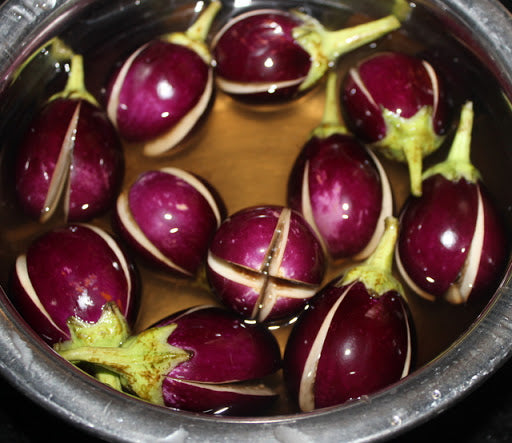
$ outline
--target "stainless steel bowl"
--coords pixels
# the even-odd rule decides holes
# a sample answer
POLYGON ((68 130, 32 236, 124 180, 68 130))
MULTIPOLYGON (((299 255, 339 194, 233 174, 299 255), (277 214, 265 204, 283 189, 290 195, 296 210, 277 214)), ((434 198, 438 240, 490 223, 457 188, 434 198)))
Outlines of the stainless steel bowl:
MULTIPOLYGON (((226 418, 171 411, 110 390, 62 361, 27 326, 11 304, 5 293, 0 290, 0 373, 14 386, 41 405, 71 423, 101 438, 114 441, 235 441, 364 441, 390 438, 428 421, 448 408, 482 383, 508 359, 512 350, 512 270, 509 266, 500 287, 475 321, 446 350, 399 383, 367 398, 342 406, 305 414, 295 414, 253 418, 226 418)), ((85 27, 106 26, 120 14, 131 13, 140 7, 140 21, 145 17, 144 4, 173 8, 183 3, 177 0, 166 2, 140 0, 103 2, 88 0, 41 0, 33 3, 23 0, 7 0, 0 8, 0 94, 5 94, 16 70, 30 54, 50 38, 72 27, 79 17, 89 17, 76 28, 77 33, 85 27)), ((512 17, 498 2, 490 0, 421 0, 408 6, 420 9, 424 15, 421 25, 435 28, 438 35, 464 47, 493 76, 505 102, 512 98, 512 17)), ((389 12, 397 2, 383 1, 344 1, 363 11, 389 12)), ((500 197, 506 210, 511 211, 509 197, 505 192, 500 197)), ((10 111, 5 104, 0 109, 3 116, 10 111)), ((512 123, 512 111, 502 119, 512 123)), ((337 5, 336 0, 315 3, 337 5)))

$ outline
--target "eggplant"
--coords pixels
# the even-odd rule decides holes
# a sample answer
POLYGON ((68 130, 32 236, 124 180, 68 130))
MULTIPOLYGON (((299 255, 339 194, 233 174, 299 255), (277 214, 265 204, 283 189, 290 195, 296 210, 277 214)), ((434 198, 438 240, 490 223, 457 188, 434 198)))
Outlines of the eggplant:
POLYGON ((326 268, 326 261, 320 242, 305 219, 297 212, 289 208, 275 205, 268 205, 245 208, 228 217, 217 230, 209 249, 206 268, 207 279, 213 291, 225 305, 247 319, 268 323, 284 323, 289 321, 301 311, 309 298, 314 295, 322 282, 326 268))
POLYGON ((43 223, 47 222, 54 214, 58 214, 66 222, 85 222, 105 213, 114 203, 120 188, 124 174, 124 155, 122 145, 117 133, 96 100, 85 88, 82 55, 72 54, 68 81, 64 90, 52 96, 36 114, 15 155, 14 172, 15 194, 22 210, 29 216, 43 223))
POLYGON ((260 414, 276 400, 278 394, 263 384, 261 379, 275 373, 282 366, 279 346, 273 334, 262 325, 245 323, 240 317, 223 308, 208 306, 197 306, 179 312, 163 319, 144 331, 129 338, 119 348, 107 348, 88 346, 68 350, 55 347, 62 357, 73 363, 86 362, 105 367, 118 373, 126 390, 149 402, 177 409, 221 415, 249 415, 260 414))
POLYGON ((417 294, 430 301, 443 299, 453 304, 461 304, 483 297, 489 297, 496 287, 504 269, 508 255, 507 248, 508 240, 504 223, 482 180, 480 172, 471 164, 470 155, 474 114, 472 101, 467 101, 462 108, 459 124, 447 158, 443 161, 426 170, 423 175, 423 193, 421 197, 410 196, 399 215, 401 228, 396 251, 398 268, 406 282, 417 294))
POLYGON ((190 277, 196 275, 200 267, 204 264, 210 243, 221 222, 221 211, 217 202, 217 195, 209 191, 210 185, 206 185, 203 179, 178 168, 167 167, 157 170, 147 171, 140 175, 134 183, 119 195, 116 207, 116 225, 121 237, 150 263, 179 275, 190 277))
POLYGON ((211 55, 205 41, 211 25, 221 6, 220 1, 213 0, 192 25, 184 32, 172 32, 143 45, 132 53, 114 73, 108 84, 107 111, 109 117, 125 141, 143 143, 144 154, 150 156, 160 155, 173 148, 188 135, 208 109, 213 96, 213 72, 211 66, 211 55))
POLYGON ((296 159, 289 176, 287 197, 289 206, 301 213, 315 231, 329 257, 333 260, 345 258, 364 259, 374 250, 384 230, 384 219, 393 213, 393 200, 390 184, 385 171, 377 157, 363 144, 347 130, 341 121, 338 108, 338 77, 335 71, 328 73, 324 114, 321 124, 315 128, 296 159))
MULTIPOLYGON (((138 274, 134 265, 111 236, 102 229, 86 224, 72 224, 43 233, 32 242, 25 253, 18 255, 10 284, 10 296, 19 313, 32 329, 49 345, 59 344, 64 348, 70 348, 91 345, 116 347, 129 336, 137 315, 140 301, 138 274)), ((101 381, 116 389, 121 390, 120 379, 109 371, 97 370, 94 375, 101 381)))
POLYGON ((104 306, 109 303, 115 303, 131 327, 134 323, 137 313, 139 301, 139 287, 137 270, 113 237, 100 228, 87 224, 71 224, 64 227, 55 228, 42 234, 31 243, 25 252, 17 257, 11 281, 11 295, 14 304, 27 323, 50 345, 71 339, 68 322, 71 317, 88 324, 96 324, 103 313, 104 306))
POLYGON ((287 11, 275 9, 255 9, 234 17, 212 38, 212 53, 214 58, 217 87, 236 99, 253 103, 271 103, 287 101, 299 96, 311 89, 323 76, 331 64, 343 54, 371 42, 400 27, 400 23, 396 17, 391 15, 375 21, 336 31, 329 31, 313 17, 297 10, 287 11))
POLYGON ((348 72, 342 92, 342 103, 347 122, 352 131, 366 143, 388 158, 397 161, 408 163, 411 193, 417 196, 421 195, 421 179, 423 158, 438 149, 441 145, 448 127, 448 104, 442 80, 432 65, 424 59, 398 52, 380 52, 361 61, 348 72))
POLYGON ((376 392, 398 381, 409 373, 413 354, 412 323, 402 285, 391 273, 394 248, 397 236, 398 222, 395 217, 387 217, 385 225, 385 230, 376 251, 364 262, 352 268, 326 285, 309 303, 294 325, 285 349, 283 364, 284 380, 291 395, 301 410, 306 412, 321 408, 342 404, 376 392))

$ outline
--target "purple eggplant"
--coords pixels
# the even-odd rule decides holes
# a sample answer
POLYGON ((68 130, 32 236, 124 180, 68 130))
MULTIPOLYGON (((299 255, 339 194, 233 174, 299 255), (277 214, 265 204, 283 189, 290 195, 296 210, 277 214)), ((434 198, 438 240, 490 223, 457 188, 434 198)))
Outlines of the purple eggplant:
POLYGON ((307 300, 318 290, 325 273, 326 263, 320 242, 304 218, 297 212, 289 208, 278 206, 261 206, 243 209, 229 217, 223 222, 214 237, 209 250, 206 269, 207 278, 214 291, 224 304, 246 318, 260 322, 274 323, 288 321, 302 310, 307 300))
POLYGON ((13 274, 11 291, 14 304, 28 324, 49 344, 71 340, 77 334, 80 325, 84 326, 97 324, 104 312, 105 305, 113 303, 117 305, 119 311, 126 320, 128 328, 132 326, 136 316, 138 307, 138 278, 135 268, 112 237, 100 228, 85 224, 73 224, 46 232, 31 243, 25 253, 18 256, 13 274), (71 318, 73 330, 69 330, 71 318))
POLYGON ((234 313, 218 307, 199 306, 171 315, 150 328, 128 339, 118 348, 85 347, 68 350, 56 349, 63 357, 72 362, 87 362, 103 366, 119 373, 125 389, 152 403, 183 410, 222 415, 251 415, 261 413, 276 400, 277 394, 261 382, 263 378, 273 374, 281 367, 280 349, 275 338, 267 328, 257 324, 247 324, 234 313))
POLYGON ((291 395, 302 411, 307 411, 337 405, 378 391, 396 382, 409 373, 413 348, 411 334, 412 324, 402 286, 391 274, 394 247, 396 242, 398 223, 394 217, 387 217, 385 230, 377 249, 365 262, 349 270, 345 275, 330 282, 313 298, 292 329, 285 351, 283 362, 284 379, 291 395))
POLYGON ((447 102, 441 80, 432 66, 426 61, 416 57, 396 52, 382 52, 374 55, 358 63, 347 75, 342 94, 342 99, 348 124, 355 134, 390 159, 408 163, 411 193, 417 196, 421 195, 421 179, 423 158, 439 148, 444 138, 448 122, 447 102))
POLYGON ((270 103, 289 100, 302 94, 310 89, 321 79, 331 63, 343 54, 375 40, 401 26, 396 16, 390 16, 364 24, 336 31, 328 31, 314 18, 297 10, 285 11, 274 9, 256 9, 232 18, 216 35, 212 41, 212 51, 215 62, 216 80, 218 87, 235 98, 256 103, 270 103))
POLYGON ((337 91, 337 76, 334 71, 328 74, 325 109, 322 123, 314 130, 293 165, 288 184, 288 205, 302 214, 316 232, 328 255, 334 260, 351 257, 355 259, 366 258, 375 248, 384 230, 384 219, 392 214, 393 206, 391 188, 387 176, 377 157, 361 143, 342 125, 338 110, 337 91))
POLYGON ((84 85, 82 56, 74 54, 71 60, 70 75, 65 89, 52 97, 36 115, 16 154, 15 165, 15 185, 16 197, 25 213, 41 222, 45 222, 62 210, 65 221, 76 222, 84 222, 107 211, 114 202, 120 187, 124 173, 124 160, 121 142, 114 128, 94 98, 87 91, 84 85))
POLYGON ((210 242, 221 221, 221 214, 216 198, 199 178, 181 169, 168 167, 143 173, 129 188, 121 193, 117 201, 116 212, 117 225, 121 235, 131 246, 152 263, 178 274, 188 276, 194 276, 205 261, 210 242))
POLYGON ((407 284, 419 295, 429 300, 444 299, 453 304, 465 303, 469 300, 491 294, 496 287, 507 260, 507 237, 503 222, 481 179, 480 172, 470 163, 471 136, 474 116, 472 102, 467 102, 462 109, 459 126, 446 160, 426 170, 423 176, 423 193, 421 197, 410 197, 403 208, 400 217, 401 229, 396 252, 398 267, 407 284))
POLYGON ((204 42, 211 25, 222 4, 219 1, 213 0, 191 27, 185 32, 174 32, 151 41, 134 51, 116 72, 109 83, 107 110, 109 117, 125 140, 132 142, 143 142, 145 154, 151 156, 159 155, 174 147, 187 136, 207 110, 212 98, 213 84, 213 76, 210 51, 204 42))

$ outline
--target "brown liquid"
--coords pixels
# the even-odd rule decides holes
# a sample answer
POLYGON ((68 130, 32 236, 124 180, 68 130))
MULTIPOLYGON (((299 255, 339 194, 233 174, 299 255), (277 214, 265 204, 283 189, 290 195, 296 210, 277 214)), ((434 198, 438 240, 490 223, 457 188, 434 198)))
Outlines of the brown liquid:
MULTIPOLYGON (((197 174, 207 180, 221 195, 229 214, 249 206, 264 204, 286 205, 286 184, 291 166, 310 133, 321 120, 324 104, 324 88, 322 84, 300 100, 273 110, 256 110, 240 104, 218 91, 213 107, 207 117, 184 144, 161 157, 151 158, 143 156, 141 146, 125 144, 126 162, 125 186, 129 185, 144 171, 168 166, 179 167, 197 174)), ((452 306, 442 302, 430 303, 412 293, 406 292, 414 322, 417 348, 416 361, 417 368, 426 363, 448 348, 471 324, 481 311, 485 302, 463 306, 452 306)), ((205 285, 152 269, 134 257, 142 278, 142 301, 134 332, 139 331, 167 315, 198 304, 219 304, 205 285)), ((52 224, 42 226, 20 214, 11 197, 9 188, 4 186, 0 210, 0 282, 5 288, 16 256, 25 250, 34 237, 62 222, 53 219, 52 224)), ((413 54, 424 49, 405 34, 400 33, 384 39, 374 46, 368 46, 345 57, 339 65, 339 70, 342 74, 355 60, 379 49, 400 49, 413 54)), ((396 215, 409 194, 407 166, 381 159, 391 181, 396 215)), ((104 83, 109 68, 117 58, 111 47, 107 46, 89 56, 88 60, 101 60, 96 67, 92 66, 92 90, 97 93, 104 83)), ((477 165, 486 171, 491 171, 491 190, 500 197, 503 206, 511 200, 509 194, 504 195, 499 183, 506 177, 505 168, 500 167, 500 155, 494 154, 481 159, 477 165)), ((482 151, 480 144, 486 145, 489 141, 486 130, 491 126, 488 117, 476 118, 475 124, 487 129, 475 131, 475 150, 482 151)), ((282 394, 276 413, 294 412, 296 406, 289 404, 278 374, 270 380, 282 394)), ((325 283, 340 273, 350 262, 330 263, 325 283)), ((283 351, 291 325, 273 330, 283 351)), ((111 233, 110 214, 92 222, 111 233)), ((431 163, 443 158, 446 152, 445 147, 426 161, 431 163)), ((363 21, 362 17, 354 17, 353 22, 363 21)), ((10 161, 10 156, 6 154, 6 162, 10 161)), ((112 42, 113 48, 120 42, 112 42)))

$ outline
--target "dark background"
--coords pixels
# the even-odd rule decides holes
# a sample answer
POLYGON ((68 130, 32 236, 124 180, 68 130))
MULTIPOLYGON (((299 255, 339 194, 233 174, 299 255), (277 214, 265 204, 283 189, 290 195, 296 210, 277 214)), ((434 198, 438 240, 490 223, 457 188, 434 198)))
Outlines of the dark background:
MULTIPOLYGON (((429 422, 395 439, 394 443, 415 442, 465 442, 472 443, 491 442, 491 443, 512 441, 512 362, 508 362, 480 387, 454 406, 429 422)), ((87 434, 48 412, 21 394, 0 377, 0 442, 17 443, 32 443, 62 440, 77 443, 98 443, 102 441, 87 434)), ((512 12, 512 0, 502 0, 503 4, 512 12)))

